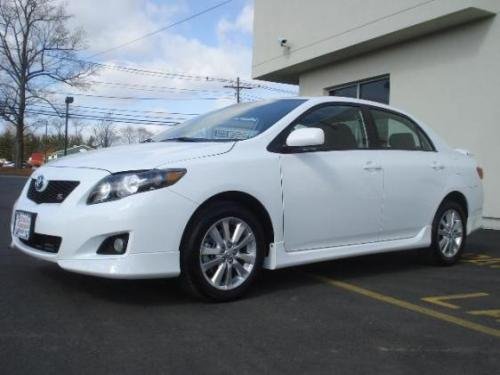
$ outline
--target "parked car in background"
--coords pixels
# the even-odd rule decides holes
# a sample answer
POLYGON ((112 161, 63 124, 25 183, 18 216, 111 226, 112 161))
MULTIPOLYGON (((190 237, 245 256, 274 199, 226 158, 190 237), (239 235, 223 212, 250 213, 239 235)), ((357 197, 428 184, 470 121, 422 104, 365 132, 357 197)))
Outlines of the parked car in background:
POLYGON ((451 150, 431 129, 407 114, 382 104, 348 98, 323 97, 319 98, 295 98, 239 104, 211 112, 161 133, 150 142, 66 157, 39 168, 28 181, 14 207, 12 219, 12 244, 27 254, 56 263, 64 269, 85 274, 113 278, 181 277, 190 290, 209 299, 224 301, 241 296, 252 284, 262 268, 273 269, 346 257, 405 249, 424 248, 426 256, 435 264, 452 265, 460 258, 468 234, 480 227, 483 201, 482 171, 468 152, 451 150))
POLYGON ((40 167, 44 162, 44 160, 45 158, 43 153, 35 152, 36 153, 32 153, 31 157, 28 160, 28 164, 33 167, 40 167))

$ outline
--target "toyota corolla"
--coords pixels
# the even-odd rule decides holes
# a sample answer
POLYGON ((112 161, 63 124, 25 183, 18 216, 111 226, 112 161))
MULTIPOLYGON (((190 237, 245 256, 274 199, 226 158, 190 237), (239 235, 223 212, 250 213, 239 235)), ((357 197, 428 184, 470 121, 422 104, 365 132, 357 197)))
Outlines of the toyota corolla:
POLYGON ((56 263, 65 270, 111 278, 145 278, 180 277, 191 290, 206 298, 221 301, 239 297, 250 287, 262 268, 273 269, 346 257, 390 251, 421 248, 429 260, 440 265, 453 265, 460 257, 468 234, 480 227, 483 199, 481 170, 468 152, 451 148, 428 127, 409 115, 381 104, 353 99, 323 97, 283 99, 234 105, 198 117, 164 131, 149 142, 130 146, 121 146, 62 158, 36 170, 25 186, 13 209, 11 230, 13 246, 32 256, 56 263))

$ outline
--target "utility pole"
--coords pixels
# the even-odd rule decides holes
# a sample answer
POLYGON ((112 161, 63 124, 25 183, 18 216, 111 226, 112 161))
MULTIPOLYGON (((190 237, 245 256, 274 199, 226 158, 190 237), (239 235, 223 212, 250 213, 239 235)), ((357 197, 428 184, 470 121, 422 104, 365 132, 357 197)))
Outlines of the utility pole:
POLYGON ((48 162, 47 161, 47 155, 48 137, 48 120, 45 120, 45 131, 44 148, 44 163, 48 162))
POLYGON ((73 103, 74 99, 73 97, 69 97, 69 96, 65 98, 66 107, 65 124, 65 130, 64 149, 64 156, 68 155, 67 154, 68 142, 68 129, 69 109, 69 104, 73 103))
POLYGON ((235 94, 237 102, 238 103, 240 103, 240 91, 244 89, 253 89, 253 87, 249 86, 242 86, 240 83, 240 79, 238 76, 236 80, 236 85, 226 85, 222 87, 226 88, 235 89, 235 94))

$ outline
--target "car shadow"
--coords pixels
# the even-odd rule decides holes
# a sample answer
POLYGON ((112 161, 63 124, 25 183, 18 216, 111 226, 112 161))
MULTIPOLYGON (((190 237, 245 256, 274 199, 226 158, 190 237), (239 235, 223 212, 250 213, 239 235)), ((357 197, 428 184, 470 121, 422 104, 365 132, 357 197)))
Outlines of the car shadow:
POLYGON ((49 264, 45 264, 38 269, 42 276, 57 284, 63 291, 73 294, 77 293, 83 296, 109 301, 115 303, 134 305, 150 305, 187 304, 192 303, 196 300, 183 290, 178 279, 156 279, 134 280, 122 280, 102 278, 68 272, 55 265, 49 264))
MULTIPOLYGON (((316 286, 319 282, 314 276, 324 275, 342 281, 350 281, 376 275, 385 275, 397 273, 410 273, 416 270, 430 266, 421 260, 420 250, 407 250, 405 251, 369 255, 324 262, 303 266, 282 269, 271 271, 265 269, 244 299, 252 299, 274 294, 286 290, 302 290, 316 286)), ((187 293, 178 279, 122 280, 107 279, 77 274, 65 271, 52 264, 43 264, 38 268, 40 273, 71 294, 77 293, 84 294, 95 298, 128 305, 156 305, 187 304, 200 303, 200 300, 187 293)))

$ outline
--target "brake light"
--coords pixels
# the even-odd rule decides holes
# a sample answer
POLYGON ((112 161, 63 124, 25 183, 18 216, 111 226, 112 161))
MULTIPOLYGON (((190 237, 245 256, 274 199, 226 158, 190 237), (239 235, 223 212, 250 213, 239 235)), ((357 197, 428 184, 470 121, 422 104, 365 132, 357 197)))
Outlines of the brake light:
POLYGON ((483 168, 479 167, 476 167, 476 170, 480 179, 482 180, 484 176, 484 173, 483 168))

